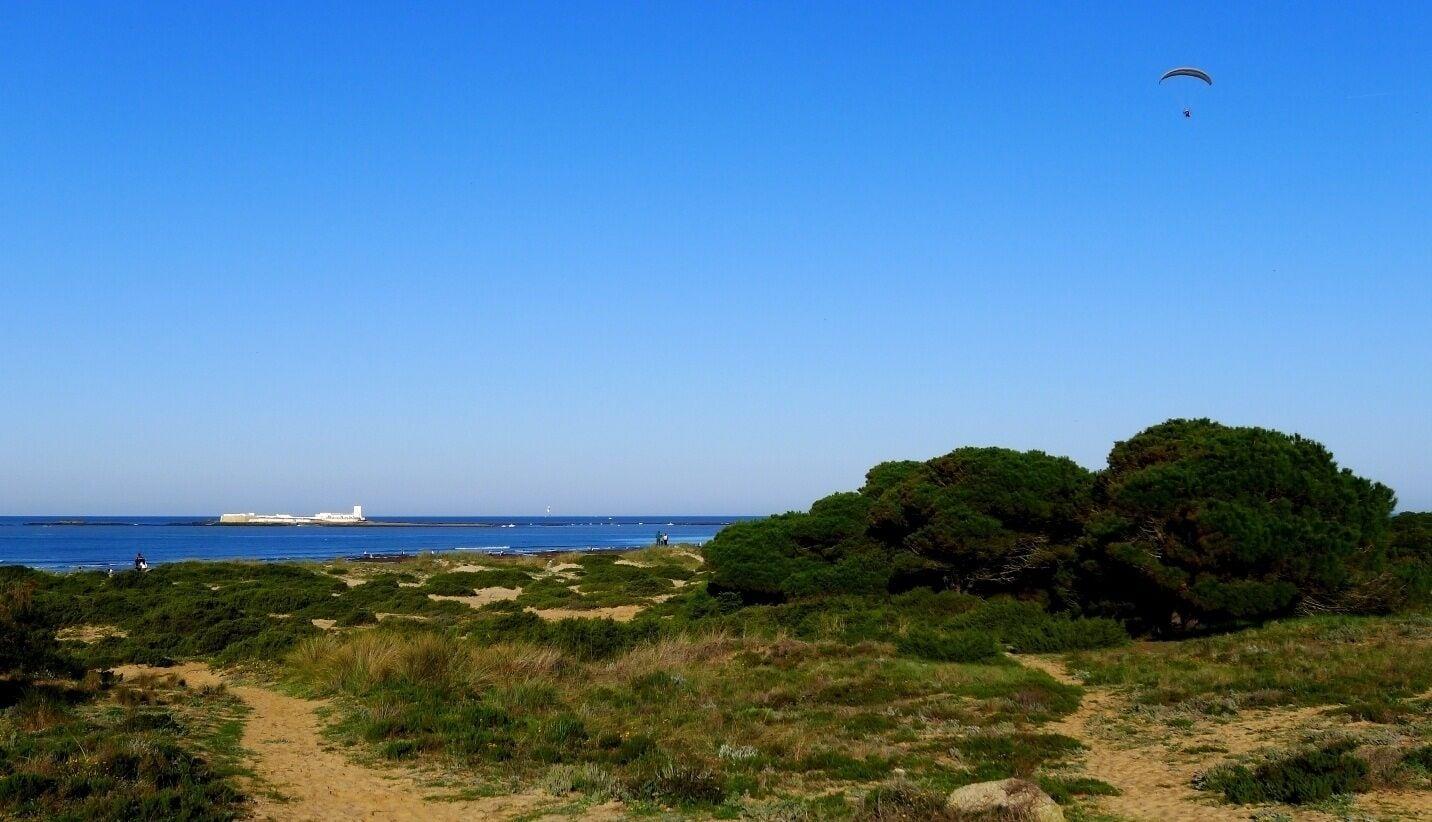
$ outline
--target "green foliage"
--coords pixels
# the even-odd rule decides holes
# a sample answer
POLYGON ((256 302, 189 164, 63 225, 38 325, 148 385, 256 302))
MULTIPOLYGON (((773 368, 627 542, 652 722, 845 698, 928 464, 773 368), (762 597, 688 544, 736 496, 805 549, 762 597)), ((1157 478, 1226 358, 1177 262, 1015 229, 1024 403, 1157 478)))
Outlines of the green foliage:
POLYGON ((889 565, 877 543, 852 534, 864 526, 859 515, 863 503, 850 501, 863 499, 855 494, 839 494, 818 502, 809 513, 793 513, 725 526, 703 551, 713 570, 712 585, 717 591, 736 591, 755 601, 779 601, 789 596, 831 592, 884 591, 891 575, 889 565))
POLYGON ((954 662, 987 662, 1002 656, 1002 651, 992 635, 983 632, 970 630, 938 631, 922 628, 913 628, 897 641, 897 649, 904 655, 933 661, 954 662))
POLYGON ((356 608, 335 620, 336 627, 353 627, 378 623, 377 617, 373 612, 363 608, 356 608))
POLYGON ((9 572, 10 580, 0 578, 0 676, 9 675, 29 676, 59 673, 68 670, 74 666, 61 653, 55 636, 57 624, 55 617, 35 596, 37 581, 38 574, 9 572))
MULTIPOLYGON (((893 549, 907 551, 935 564, 943 572, 948 583, 961 589, 979 592, 1041 589, 1047 587, 1057 547, 1077 539, 1089 506, 1094 475, 1067 458, 1054 457, 1039 451, 1020 452, 1001 448, 962 448, 928 461, 879 493, 871 502, 870 531, 893 549)), ((872 490, 882 483, 867 483, 872 490)))
POLYGON ((73 694, 58 703, 54 694, 36 691, 0 716, 0 817, 11 819, 133 820, 138 819, 180 819, 208 822, 237 819, 243 810, 242 797, 231 782, 232 770, 195 751, 199 747, 171 708, 148 708, 136 711, 104 712, 69 707, 73 694))
POLYGON ((1431 774, 1432 774, 1432 744, 1428 744, 1408 751, 1401 759, 1402 763, 1413 766, 1431 774))
POLYGON ((986 769, 975 774, 979 781, 1015 777, 1029 777, 1045 762, 1057 762, 1082 749, 1082 745, 1077 740, 1058 734, 1015 733, 1011 734, 976 734, 956 740, 955 746, 962 754, 977 762, 987 763, 986 769))
POLYGON ((1099 486, 1105 509, 1090 525, 1091 552, 1087 560, 1086 599, 1091 606, 1139 620, 1153 630, 1185 629, 1191 625, 1261 619, 1288 613, 1303 603, 1335 607, 1349 588, 1349 579, 1379 552, 1393 505, 1392 491, 1338 467, 1329 451, 1314 441, 1261 428, 1226 426, 1204 419, 1167 421, 1114 446, 1099 486))
POLYGON ((1108 796, 1119 795, 1120 791, 1112 785, 1097 779, 1086 777, 1064 777, 1042 776, 1038 780, 1041 789, 1059 804, 1068 804, 1079 796, 1108 796))
POLYGON ((1415 696, 1432 687, 1432 617, 1420 613, 1388 617, 1323 616, 1277 621, 1255 629, 1176 642, 1151 643, 1075 655, 1069 662, 1071 668, 1085 672, 1087 684, 1135 687, 1143 703, 1194 706, 1232 701, 1240 705, 1317 705, 1360 704, 1415 696))
POLYGON ((1368 789, 1368 765, 1351 753, 1353 742, 1344 742, 1271 760, 1252 768, 1242 765, 1225 766, 1208 773, 1197 784, 1201 789, 1221 792, 1230 803, 1241 804, 1276 802, 1302 804, 1326 800, 1336 795, 1360 792, 1368 789))
POLYGON ((895 780, 875 787, 863 797, 857 818, 865 822, 936 822, 955 819, 953 813, 946 809, 944 793, 919 786, 905 780, 895 780))
POLYGON ((1361 610, 1372 612, 1392 612, 1432 601, 1432 512, 1404 512, 1391 519, 1385 562, 1361 579, 1354 595, 1361 610))
POLYGON ((529 583, 532 578, 527 572, 513 568, 438 573, 428 579, 422 589, 426 593, 463 596, 472 595, 475 590, 492 587, 519 588, 529 583))
POLYGON ((575 618, 550 622, 540 621, 532 625, 527 635, 530 639, 555 646, 577 658, 589 660, 608 658, 633 647, 639 643, 654 640, 661 632, 661 625, 649 620, 639 620, 623 623, 608 619, 593 619, 575 618))
POLYGON ((1061 549, 1078 536, 1094 482, 1091 474, 1068 459, 998 448, 963 448, 924 463, 884 463, 872 468, 860 493, 836 493, 814 503, 809 510, 726 527, 705 549, 717 590, 735 590, 755 601, 847 593, 874 593, 920 581, 980 592, 1038 590, 1050 586, 1061 549))
MULTIPOLYGON (((859 492, 832 494, 809 509, 727 527, 707 547, 713 593, 736 592, 747 605, 925 588, 1015 595, 1057 610, 1115 618, 1142 632, 1178 632, 1240 626, 1301 610, 1370 613, 1415 607, 1432 597, 1432 514, 1403 514, 1391 519, 1392 491, 1337 466, 1328 450, 1314 441, 1261 428, 1223 426, 1209 420, 1174 419, 1113 446, 1107 470, 1096 476, 1066 458, 999 448, 961 448, 925 462, 887 462, 873 467, 859 492)), ((1077 637, 1029 634, 1013 641, 1033 651, 1072 646, 1077 637)), ((1112 637, 1120 628, 1107 624, 1093 630, 1112 637)), ((1055 633, 1072 627, 1045 625, 1055 633)))
POLYGON ((667 763, 631 781, 628 792, 631 797, 682 808, 700 808, 719 804, 724 798, 726 793, 720 777, 716 772, 704 767, 667 763))
MULTIPOLYGON (((834 640, 842 642, 895 641, 902 652, 921 657, 931 635, 957 634, 961 636, 984 635, 998 652, 1002 646, 1016 652, 1051 652, 1113 647, 1127 643, 1128 635, 1116 621, 1098 618, 1076 618, 1049 613, 1037 603, 1000 599, 988 600, 951 591, 935 593, 923 588, 900 595, 806 599, 774 605, 751 606, 720 616, 703 610, 702 622, 744 632, 767 633, 786 632, 805 639, 834 640)), ((970 649, 985 647, 985 641, 970 639, 970 649)), ((693 598, 694 607, 709 600, 693 598)))

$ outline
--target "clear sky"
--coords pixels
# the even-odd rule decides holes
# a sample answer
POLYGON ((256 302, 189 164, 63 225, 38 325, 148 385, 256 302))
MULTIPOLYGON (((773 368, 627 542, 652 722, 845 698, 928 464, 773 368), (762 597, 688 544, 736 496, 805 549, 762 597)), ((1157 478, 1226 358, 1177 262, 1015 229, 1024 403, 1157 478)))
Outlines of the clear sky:
POLYGON ((868 465, 975 444, 1047 449, 1097 468, 1113 442, 1174 415, 1296 430, 1326 443, 1346 466, 1394 486, 1404 507, 1432 509, 1432 8, 1424 3, 1115 4, 647 3, 360 4, 188 3, 9 3, 0 17, 0 514, 341 510, 358 501, 375 513, 768 513, 858 485, 868 465), (1166 67, 1202 65, 1216 84, 1184 98, 1155 81, 1166 67))

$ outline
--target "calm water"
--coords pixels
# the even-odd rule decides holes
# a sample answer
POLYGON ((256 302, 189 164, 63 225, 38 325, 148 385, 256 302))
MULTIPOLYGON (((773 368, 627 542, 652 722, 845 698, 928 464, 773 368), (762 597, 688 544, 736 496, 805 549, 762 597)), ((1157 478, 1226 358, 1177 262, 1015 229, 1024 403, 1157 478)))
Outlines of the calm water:
POLYGON ((425 551, 523 553, 559 549, 609 549, 653 544, 658 531, 669 533, 671 542, 701 543, 708 540, 725 525, 748 517, 682 517, 656 515, 645 517, 520 517, 510 518, 444 517, 372 518, 402 524, 394 527, 270 526, 213 526, 209 517, 0 517, 0 564, 19 564, 52 569, 126 567, 139 550, 151 564, 191 559, 248 559, 268 561, 344 557, 370 554, 413 554, 425 551), (82 518, 86 524, 72 524, 82 518))

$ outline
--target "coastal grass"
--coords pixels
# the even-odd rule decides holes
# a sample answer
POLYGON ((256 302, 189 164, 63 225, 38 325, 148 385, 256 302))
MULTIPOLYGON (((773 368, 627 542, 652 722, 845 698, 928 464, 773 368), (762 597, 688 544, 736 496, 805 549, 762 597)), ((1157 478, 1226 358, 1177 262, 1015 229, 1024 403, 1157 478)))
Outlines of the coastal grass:
MULTIPOLYGON (((1360 741, 1342 753, 1368 764, 1368 785, 1394 763, 1403 785, 1427 779, 1426 755, 1408 741, 1423 738, 1432 672, 1432 620, 1423 612, 1383 617, 1311 617, 1182 642, 1132 644, 1119 622, 1050 613, 1038 603, 919 589, 898 595, 824 596, 760 605, 709 587, 700 555, 681 547, 541 557, 424 558, 403 563, 180 563, 141 574, 51 574, 6 570, 34 582, 35 596, 58 616, 63 650, 90 667, 200 659, 220 664, 254 666, 307 695, 332 699, 335 737, 359 755, 383 762, 421 764, 490 794, 530 788, 572 799, 574 809, 618 799, 630 813, 718 817, 926 819, 955 786, 1014 776, 1032 779, 1076 813, 1082 800, 1114 789, 1078 773, 1080 741, 1048 732, 1046 724, 1077 709, 1081 689, 1014 662, 1009 652, 1063 652, 1088 684, 1129 686, 1139 702, 1216 712, 1275 705, 1324 705, 1353 719, 1399 729, 1395 747, 1360 741), (467 597, 486 588, 518 589, 517 597, 480 606, 436 597, 467 597), (597 617, 616 605, 636 610, 629 622, 597 617)), ((160 743, 189 782, 132 780, 92 794, 95 819, 114 808, 182 808, 201 797, 223 819, 241 811, 231 779, 239 759, 237 707, 144 684, 126 683, 67 706, 5 709, 9 742, 37 727, 43 745, 62 745, 56 727, 89 746, 122 745, 129 734, 160 743)), ((46 770, 55 749, 10 747, 0 765, 24 775, 6 788, 0 815, 64 818, 77 801, 64 793, 68 772, 46 770)), ((1244 797, 1278 784, 1320 780, 1319 759, 1293 761, 1338 742, 1318 739, 1301 748, 1228 763, 1206 780, 1210 790, 1244 797)))
POLYGON ((1416 713, 1417 707, 1407 700, 1432 689, 1432 613, 1414 612, 1382 617, 1322 616, 1286 620, 1239 632, 1176 642, 1148 643, 1071 655, 1069 665, 1090 685, 1133 686, 1140 702, 1152 705, 1180 705, 1208 711, 1264 706, 1340 705, 1346 710, 1375 720, 1416 713))
MULTIPOLYGON (((338 697, 340 739, 394 761, 422 760, 473 774, 487 783, 545 785, 550 790, 690 810, 738 809, 751 802, 781 801, 796 796, 872 789, 898 772, 929 790, 943 791, 975 780, 1035 775, 1047 764, 1062 762, 1079 749, 1076 741, 1031 730, 1077 706, 1077 689, 1017 665, 941 663, 901 657, 889 643, 810 642, 787 636, 742 636, 719 630, 660 634, 598 655, 547 640, 485 641, 449 627, 383 625, 369 631, 305 639, 288 658, 289 677, 312 696, 338 697)), ((566 620, 552 625, 602 625, 601 631, 650 631, 605 620, 566 620)))
POLYGON ((218 822, 242 817, 245 801, 234 779, 241 772, 238 742, 244 708, 239 701, 221 689, 188 690, 170 676, 121 685, 93 675, 77 683, 29 683, 14 702, 0 709, 0 817, 20 819, 126 820, 171 818, 218 822))

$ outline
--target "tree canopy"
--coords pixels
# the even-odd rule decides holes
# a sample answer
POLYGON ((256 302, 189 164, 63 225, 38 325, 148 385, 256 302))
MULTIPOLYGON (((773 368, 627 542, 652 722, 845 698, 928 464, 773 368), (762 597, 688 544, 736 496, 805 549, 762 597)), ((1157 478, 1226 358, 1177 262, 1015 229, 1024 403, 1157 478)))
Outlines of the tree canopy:
POLYGON ((966 447, 929 460, 885 462, 872 467, 861 490, 825 496, 809 509, 727 527, 707 547, 716 589, 738 592, 749 601, 773 601, 832 593, 870 593, 922 587, 1031 598, 1074 612, 1116 616, 1148 631, 1181 630, 1234 621, 1251 621, 1301 610, 1380 610, 1428 598, 1432 515, 1391 515, 1395 503, 1391 489, 1339 467, 1328 450, 1312 440, 1263 428, 1226 426, 1206 419, 1172 419, 1114 445, 1104 470, 1092 473, 1069 459, 1035 451, 966 447))

